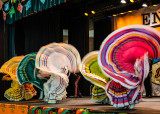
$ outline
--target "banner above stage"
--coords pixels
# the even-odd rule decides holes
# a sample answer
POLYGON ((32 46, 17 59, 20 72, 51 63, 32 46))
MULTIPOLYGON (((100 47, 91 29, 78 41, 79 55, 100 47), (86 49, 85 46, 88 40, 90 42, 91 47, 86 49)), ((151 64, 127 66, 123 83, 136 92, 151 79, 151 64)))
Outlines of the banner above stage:
POLYGON ((15 21, 22 18, 27 16, 30 15, 37 13, 39 11, 46 10, 44 9, 51 8, 53 6, 60 5, 58 4, 64 3, 67 1, 65 0, 0 0, 0 11, 4 12, 3 13, 3 20, 7 22, 5 23, 11 24, 15 21))
POLYGON ((131 13, 123 14, 125 15, 120 15, 114 18, 114 30, 115 30, 128 25, 136 25, 134 24, 148 25, 152 27, 153 27, 159 31, 160 31, 160 6, 149 6, 151 7, 143 8, 142 8, 131 13))

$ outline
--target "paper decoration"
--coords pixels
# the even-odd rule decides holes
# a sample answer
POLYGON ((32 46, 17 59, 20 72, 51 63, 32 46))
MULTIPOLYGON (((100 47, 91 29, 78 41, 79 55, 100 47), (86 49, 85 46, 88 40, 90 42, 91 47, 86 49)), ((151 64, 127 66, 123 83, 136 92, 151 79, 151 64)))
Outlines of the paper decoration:
POLYGON ((58 0, 58 4, 65 3, 67 1, 65 0, 58 0))
POLYGON ((14 17, 13 16, 14 13, 15 15, 15 11, 14 6, 12 6, 9 12, 10 18, 14 17))
POLYGON ((16 3, 18 1, 16 0, 11 0, 11 3, 16 3))
POLYGON ((3 2, 1 0, 0 3, 0 11, 2 8, 3 2))
POLYGON ((58 1, 56 0, 53 1, 55 6, 56 5, 58 4, 58 1))
POLYGON ((23 7, 19 1, 19 3, 17 8, 17 12, 18 10, 21 14, 22 13, 23 7))
POLYGON ((3 10, 3 20, 6 21, 6 14, 3 10))
POLYGON ((40 0, 40 2, 44 4, 45 0, 40 0))
POLYGON ((4 4, 4 10, 5 12, 9 11, 9 2, 8 2, 4 4))
MULTIPOLYGON (((24 6, 25 8, 25 10, 28 11, 32 6, 32 0, 4 0, 7 2, 5 2, 2 0, 0 0, 0 10, 3 10, 6 14, 5 13, 3 19, 7 20, 6 19, 6 16, 8 13, 11 19, 13 17, 13 13, 14 15, 18 10, 21 14, 23 11, 24 6), (17 5, 18 3, 18 7, 17 5), (13 6, 15 7, 12 7, 13 6)), ((54 0, 50 0, 51 3, 50 3, 47 5, 48 9, 50 6, 49 4, 53 4, 52 5, 56 6, 56 5, 61 3, 61 2, 63 3, 65 1, 66 3, 66 0, 54 0)), ((40 2, 37 2, 39 6, 40 5, 44 5, 46 1, 47 0, 37 0, 40 2)), ((34 7, 34 12, 31 10, 32 11, 28 13, 30 14, 26 13, 28 14, 24 16, 35 14, 34 13, 37 13, 37 11, 36 12, 34 7)), ((17 16, 16 20, 20 18, 22 16, 17 15, 17 16)), ((13 23, 13 21, 10 22, 9 20, 9 23, 13 23)), ((35 5, 35 1, 33 4, 33 6, 35 5)), ((38 11, 43 9, 41 9, 41 7, 38 11)))
POLYGON ((28 11, 28 10, 31 6, 31 0, 29 0, 26 4, 26 11, 28 11))

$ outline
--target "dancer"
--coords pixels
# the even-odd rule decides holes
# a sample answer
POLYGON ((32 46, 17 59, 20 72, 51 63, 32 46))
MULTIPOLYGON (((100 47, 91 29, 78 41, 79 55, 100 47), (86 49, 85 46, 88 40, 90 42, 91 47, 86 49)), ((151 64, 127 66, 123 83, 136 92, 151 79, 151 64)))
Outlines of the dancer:
POLYGON ((153 60, 152 71, 152 75, 151 79, 152 85, 152 92, 153 96, 160 96, 160 58, 156 59, 153 60))
POLYGON ((4 76, 3 79, 4 80, 12 80, 11 87, 5 91, 4 96, 6 98, 11 101, 19 101, 23 99, 27 100, 31 99, 35 94, 36 96, 36 92, 34 88, 33 89, 33 84, 24 84, 23 86, 19 84, 17 76, 17 68, 19 64, 24 57, 25 56, 16 56, 18 57, 14 57, 9 60, 2 65, 1 69, 1 73, 3 73, 8 74, 4 76))
POLYGON ((38 52, 36 58, 36 68, 40 69, 40 75, 42 78, 47 77, 49 77, 49 79, 44 85, 44 92, 45 96, 44 101, 46 101, 49 103, 57 103, 58 101, 63 99, 66 98, 66 93, 67 95, 66 89, 68 85, 69 81, 68 76, 70 75, 70 71, 71 73, 75 73, 79 72, 79 65, 81 62, 80 56, 78 50, 74 47, 71 45, 63 43, 52 43, 42 47, 41 48, 38 52))
POLYGON ((84 56, 83 60, 82 58, 82 63, 80 69, 81 73, 83 74, 84 78, 94 84, 94 86, 92 90, 92 101, 96 103, 100 103, 107 104, 108 102, 108 98, 105 92, 105 87, 107 83, 108 83, 110 79, 104 75, 99 66, 98 63, 97 56, 98 58, 98 51, 95 51, 91 52, 84 56))
POLYGON ((68 86, 68 82, 69 82, 67 74, 69 74, 69 73, 65 71, 68 69, 64 68, 64 72, 62 73, 51 73, 44 71, 38 71, 40 72, 36 75, 41 79, 48 78, 47 82, 45 82, 43 86, 44 86, 44 92, 45 98, 44 96, 44 101, 50 103, 57 103, 61 100, 66 98, 66 93, 67 95, 66 88, 68 86))
POLYGON ((134 105, 142 100, 142 98, 141 94, 143 90, 143 87, 144 81, 147 76, 149 72, 149 66, 148 55, 151 59, 160 57, 160 33, 154 29, 148 26, 140 25, 133 25, 131 26, 127 26, 119 29, 111 33, 102 43, 100 48, 100 52, 98 56, 98 63, 101 68, 101 69, 105 75, 110 77, 113 80, 106 84, 107 85, 105 89, 111 103, 114 107, 122 108, 130 106, 130 109, 134 108, 134 105))
MULTIPOLYGON (((37 73, 37 68, 36 70, 35 65, 36 53, 32 53, 25 55, 25 57, 23 58, 18 66, 17 71, 17 78, 20 84, 33 89, 27 89, 28 92, 31 93, 33 92, 29 90, 33 90, 34 92, 33 85, 37 87, 40 91, 40 94, 39 99, 43 99, 43 85, 46 80, 43 80, 39 78, 38 77, 36 71, 37 73), (24 85, 29 83, 29 84, 33 84, 32 86, 24 85)), ((33 97, 35 94, 36 93, 33 93, 33 97)))

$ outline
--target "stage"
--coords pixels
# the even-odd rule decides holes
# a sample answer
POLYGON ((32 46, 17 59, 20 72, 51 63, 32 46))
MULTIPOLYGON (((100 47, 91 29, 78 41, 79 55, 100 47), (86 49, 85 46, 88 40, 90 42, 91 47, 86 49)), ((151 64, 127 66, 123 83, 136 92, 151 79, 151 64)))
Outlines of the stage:
MULTIPOLYGON (((89 112, 93 113, 94 112, 101 113, 99 112, 112 113, 160 113, 160 97, 147 98, 143 98, 143 100, 141 103, 137 104, 133 110, 125 109, 121 110, 113 107, 109 105, 105 105, 94 103, 93 103, 89 97, 84 97, 86 98, 81 97, 83 98, 68 98, 62 101, 58 104, 49 104, 42 101, 44 100, 34 100, 26 101, 14 102, 0 101, 1 105, 0 114, 3 114, 2 112, 5 112, 4 114, 7 114, 4 110, 5 110, 4 107, 7 109, 7 104, 9 108, 12 109, 12 113, 13 113, 16 106, 22 107, 23 105, 23 109, 26 105, 26 114, 27 112, 27 107, 28 109, 28 113, 30 114, 30 113, 34 114, 39 112, 40 113, 41 111, 41 114, 48 114, 50 113, 45 113, 45 110, 49 108, 53 108, 52 111, 52 112, 57 111, 57 113, 60 113, 60 111, 68 109, 69 110, 73 110, 68 112, 72 113, 74 109, 74 113, 78 114, 76 111, 79 109, 84 112, 82 113, 85 114, 85 112, 89 112), (40 111, 33 111, 34 107, 36 109, 42 110, 40 111), (2 110, 3 108, 3 111, 2 110), (87 108, 87 111, 86 110, 87 108), (34 112, 36 113, 33 113, 34 112)), ((23 114, 25 114, 25 111, 23 111, 23 114)), ((18 114, 20 113, 17 113, 15 110, 16 114, 18 114)), ((64 112, 62 113, 64 114, 64 112)), ((79 114, 81 114, 80 112, 79 114)))

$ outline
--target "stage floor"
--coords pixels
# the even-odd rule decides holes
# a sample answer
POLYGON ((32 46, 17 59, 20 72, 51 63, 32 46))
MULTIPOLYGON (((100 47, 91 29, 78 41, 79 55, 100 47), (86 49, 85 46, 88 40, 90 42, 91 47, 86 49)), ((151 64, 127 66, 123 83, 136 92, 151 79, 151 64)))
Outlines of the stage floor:
POLYGON ((113 107, 113 106, 108 105, 104 105, 96 103, 93 103, 89 97, 84 97, 86 98, 68 98, 62 101, 58 104, 49 104, 42 101, 44 100, 34 100, 26 101, 14 102, 0 101, 0 103, 13 104, 22 105, 37 106, 44 107, 48 107, 65 108, 94 108, 94 112, 115 112, 132 113, 151 113, 149 114, 156 113, 160 113, 160 97, 147 98, 143 98, 143 101, 136 105, 134 109, 130 110, 126 109, 121 110, 113 107))

